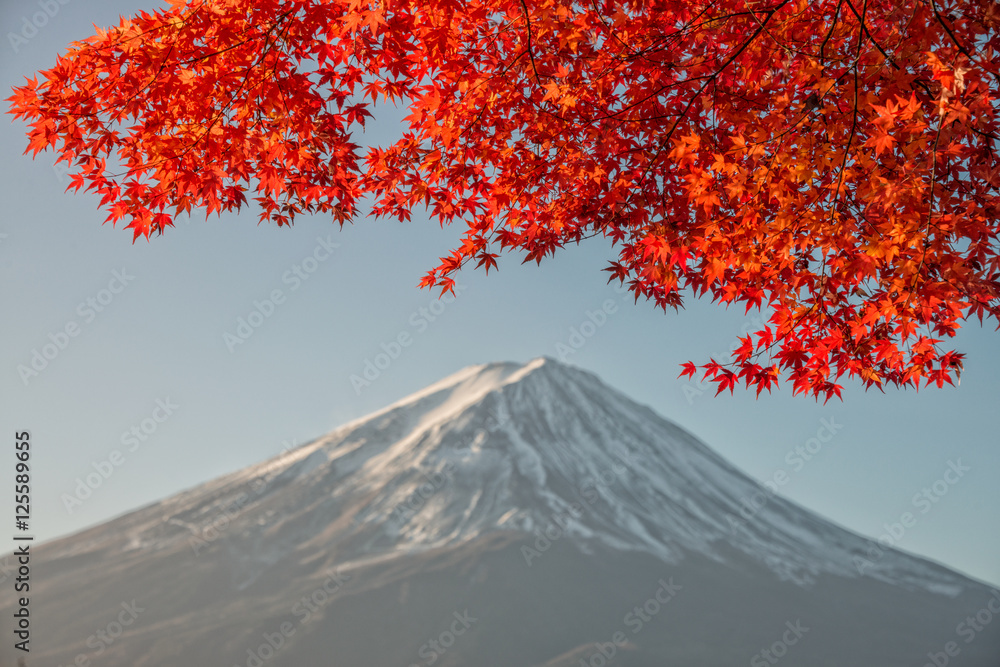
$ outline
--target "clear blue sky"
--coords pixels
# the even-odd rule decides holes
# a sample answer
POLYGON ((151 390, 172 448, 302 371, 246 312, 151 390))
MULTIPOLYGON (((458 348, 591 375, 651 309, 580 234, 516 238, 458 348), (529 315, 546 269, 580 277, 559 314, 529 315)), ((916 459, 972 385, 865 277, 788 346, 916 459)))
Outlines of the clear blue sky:
MULTIPOLYGON (((524 361, 540 355, 559 356, 558 345, 609 297, 619 307, 570 360, 685 427, 762 482, 782 469, 789 477, 779 490, 790 498, 859 533, 877 538, 906 511, 918 517, 896 545, 1000 585, 1000 450, 996 422, 1000 384, 1000 334, 971 323, 956 344, 969 355, 961 387, 877 394, 848 385, 842 403, 818 404, 784 389, 758 400, 744 393, 714 397, 677 378, 680 362, 723 355, 750 318, 704 302, 692 302, 679 315, 624 301, 603 281, 609 250, 600 240, 570 249, 539 267, 506 257, 497 274, 465 273, 463 294, 431 321, 419 313, 436 299, 415 284, 451 246, 461 230, 442 230, 419 215, 409 224, 361 219, 341 232, 326 219, 303 220, 292 229, 257 225, 255 213, 182 222, 165 236, 133 245, 130 233, 104 225, 94 197, 62 193, 69 180, 52 169, 52 153, 33 161, 22 154, 24 126, 7 118, 0 128, 4 211, 0 227, 0 396, 2 433, 11 442, 15 431, 30 429, 34 440, 33 530, 41 538, 63 535, 278 453, 285 444, 300 443, 408 394, 464 366, 496 360, 524 361), (402 332, 414 341, 370 386, 357 393, 349 379, 402 332), (277 288, 285 298, 252 334, 231 352, 223 337, 277 288), (17 371, 56 334, 75 324, 79 330, 38 376, 23 382, 17 371), (70 513, 61 499, 117 449, 122 453, 110 476, 70 513), (971 469, 932 503, 913 501, 958 459, 971 469), (824 418, 844 426, 808 461, 785 458, 816 435, 824 418), (294 272, 327 236, 338 248, 297 286, 294 272), (169 417, 156 403, 170 401, 169 417), (140 437, 121 437, 135 426, 140 437), (114 278, 124 269, 126 284, 114 278)), ((53 62, 65 45, 150 4, 134 0, 69 1, 25 42, 10 43, 40 7, 35 3, 3 3, 0 73, 5 90, 53 62)), ((370 128, 364 142, 382 143, 398 129, 393 120, 370 128)), ((13 456, 0 473, 0 495, 10 499, 13 456)))

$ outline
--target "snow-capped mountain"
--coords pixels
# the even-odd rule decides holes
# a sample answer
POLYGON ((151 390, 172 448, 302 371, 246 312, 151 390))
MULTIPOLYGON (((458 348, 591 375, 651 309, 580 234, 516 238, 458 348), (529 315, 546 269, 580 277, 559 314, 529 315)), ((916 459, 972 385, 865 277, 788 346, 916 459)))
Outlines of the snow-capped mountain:
MULTIPOLYGON (((442 664, 454 665, 745 664, 788 633, 783 625, 810 616, 800 649, 785 646, 788 664, 914 665, 956 638, 956 625, 990 601, 989 588, 938 565, 889 549, 873 560, 873 543, 773 494, 748 517, 747 504, 762 488, 691 435, 582 370, 541 357, 526 364, 496 363, 466 368, 413 395, 287 453, 38 549, 39 618, 43 664, 67 664, 80 654, 108 665, 323 665, 442 664), (104 617, 132 600, 145 610, 118 641, 91 640, 104 617), (642 635, 621 611, 656 598, 661 628, 634 616, 642 635), (281 628, 283 617, 292 629, 266 659, 257 651, 269 628, 281 628), (427 641, 454 629, 454 649, 427 641), (541 613, 532 631, 520 623, 541 613), (502 640, 513 632, 522 638, 512 646, 502 640)), ((995 666, 986 656, 1000 656, 1000 632, 984 628, 951 664, 995 666)))
POLYGON ((593 374, 542 357, 526 364, 498 363, 466 368, 370 416, 347 425, 295 451, 164 503, 159 511, 170 516, 167 527, 154 515, 153 526, 134 529, 135 543, 166 541, 198 534, 211 506, 233 502, 244 486, 262 485, 254 500, 270 513, 268 527, 284 544, 296 544, 330 529, 330 516, 338 516, 336 539, 355 558, 402 549, 424 549, 458 544, 497 530, 562 532, 585 547, 593 541, 615 549, 645 551, 673 563, 689 551, 724 560, 717 547, 724 542, 771 568, 781 577, 806 584, 822 573, 859 577, 855 556, 863 559, 861 570, 886 582, 954 595, 963 589, 965 578, 925 561, 894 552, 883 558, 871 559, 872 542, 838 528, 782 498, 769 496, 765 505, 747 518, 746 507, 761 487, 685 431, 604 384, 593 374))

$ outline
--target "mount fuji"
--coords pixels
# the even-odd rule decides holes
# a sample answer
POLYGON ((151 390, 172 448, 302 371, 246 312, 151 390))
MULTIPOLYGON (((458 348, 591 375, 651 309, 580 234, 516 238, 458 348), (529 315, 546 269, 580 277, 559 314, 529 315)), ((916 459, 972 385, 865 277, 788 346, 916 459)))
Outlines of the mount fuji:
MULTIPOLYGON (((441 665, 548 667, 775 665, 829 667, 997 667, 1000 663, 1000 620, 983 623, 1000 612, 1000 592, 953 571, 847 531, 760 486, 686 431, 579 369, 543 357, 524 364, 494 363, 469 367, 364 418, 281 455, 75 534, 32 548, 32 651, 24 657, 28 667, 333 667, 441 665), (748 500, 765 492, 767 501, 746 512, 748 500)), ((10 640, 0 647, 0 666, 16 664, 10 640)), ((6 595, 0 602, 0 616, 10 619, 16 603, 6 595)))

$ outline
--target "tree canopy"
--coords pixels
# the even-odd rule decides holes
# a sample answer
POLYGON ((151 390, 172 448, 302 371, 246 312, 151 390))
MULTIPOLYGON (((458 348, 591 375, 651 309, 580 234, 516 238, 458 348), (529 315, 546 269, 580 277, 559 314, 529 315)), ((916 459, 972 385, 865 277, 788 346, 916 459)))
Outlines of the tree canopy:
POLYGON ((423 0, 171 0, 169 8, 136 15, 71 46, 52 68, 14 90, 10 112, 30 123, 28 152, 52 148, 73 170, 71 190, 96 190, 112 224, 123 220, 136 237, 164 232, 181 213, 237 210, 254 198, 262 218, 284 226, 303 213, 329 215, 342 226, 370 196, 375 214, 406 220, 422 205, 438 223, 464 225, 462 244, 425 275, 421 284, 451 290, 456 271, 470 262, 489 271, 504 250, 538 261, 565 245, 597 235, 611 240, 616 253, 606 271, 656 306, 677 308, 691 295, 768 311, 767 325, 743 338, 732 358, 685 365, 682 375, 701 373, 724 390, 743 384, 760 392, 787 380, 798 391, 830 399, 845 375, 877 387, 952 383, 962 369, 963 354, 940 347, 969 318, 1000 320, 997 128, 999 4, 983 0, 423 0), (409 108, 401 138, 390 145, 362 150, 355 137, 381 99, 409 108))

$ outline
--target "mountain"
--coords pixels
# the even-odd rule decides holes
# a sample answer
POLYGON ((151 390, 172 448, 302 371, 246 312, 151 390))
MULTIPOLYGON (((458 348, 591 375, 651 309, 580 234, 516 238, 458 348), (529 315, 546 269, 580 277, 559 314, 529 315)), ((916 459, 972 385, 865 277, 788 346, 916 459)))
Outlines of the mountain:
MULTIPOLYGON (((986 623, 1000 608, 1000 593, 939 565, 873 543, 763 489, 693 436, 582 370, 542 357, 526 364, 496 363, 471 367, 297 449, 65 538, 35 547, 32 558, 32 647, 27 667, 85 665, 144 667, 340 667, 405 665, 562 667, 746 665, 997 667, 1000 663, 1000 622, 986 623)), ((13 665, 16 657, 8 640, 0 649, 0 665, 13 665)), ((11 619, 15 602, 4 595, 0 616, 11 619)))

